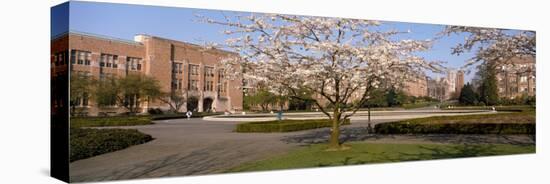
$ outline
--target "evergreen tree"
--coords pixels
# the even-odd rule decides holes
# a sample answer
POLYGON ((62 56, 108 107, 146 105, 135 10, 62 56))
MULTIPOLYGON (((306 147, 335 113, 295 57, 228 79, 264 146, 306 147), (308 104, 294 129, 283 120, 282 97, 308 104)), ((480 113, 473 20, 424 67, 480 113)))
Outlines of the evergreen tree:
POLYGON ((494 105, 498 103, 498 99, 499 99, 498 95, 497 86, 496 73, 496 69, 495 65, 488 62, 484 62, 479 68, 478 75, 480 75, 481 81, 481 83, 479 87, 479 95, 480 101, 485 103, 487 105, 494 105))
POLYGON ((467 105, 472 105, 476 104, 477 100, 476 95, 471 84, 468 83, 462 87, 459 99, 460 104, 467 105))

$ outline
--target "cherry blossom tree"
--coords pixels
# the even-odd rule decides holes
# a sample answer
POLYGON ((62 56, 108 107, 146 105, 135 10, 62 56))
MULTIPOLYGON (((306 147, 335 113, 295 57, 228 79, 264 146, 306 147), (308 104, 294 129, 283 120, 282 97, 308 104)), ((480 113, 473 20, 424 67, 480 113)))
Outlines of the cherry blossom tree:
POLYGON ((339 140, 340 132, 340 127, 344 121, 354 115, 362 105, 368 102, 372 98, 371 93, 382 85, 398 85, 409 78, 413 78, 427 69, 439 72, 442 67, 439 62, 429 62, 413 53, 428 50, 432 44, 430 40, 423 40, 397 39, 397 35, 407 33, 393 30, 383 32, 379 28, 381 22, 368 20, 300 16, 273 14, 238 14, 231 17, 225 16, 224 20, 219 20, 201 16, 200 20, 212 24, 223 25, 228 29, 223 32, 229 37, 222 45, 240 54, 241 56, 225 59, 222 63, 227 73, 234 76, 240 76, 247 80, 255 81, 266 85, 272 93, 298 99, 304 96, 299 94, 300 89, 309 90, 314 96, 314 103, 332 122, 329 144, 329 150, 339 150, 344 148, 339 140))
MULTIPOLYGON (((532 31, 508 30, 504 29, 457 26, 447 26, 441 34, 448 35, 464 33, 468 33, 463 42, 452 48, 452 54, 458 55, 475 50, 475 56, 466 62, 464 68, 478 63, 482 63, 477 68, 483 72, 477 72, 479 74, 506 73, 512 73, 519 76, 527 74, 530 79, 535 77, 536 73, 536 65, 533 63, 524 63, 525 59, 536 59, 536 33, 532 31)), ((487 98, 494 95, 493 99, 497 99, 497 88, 494 86, 496 82, 495 76, 479 76, 484 79, 482 84, 493 84, 487 89, 481 91, 489 90, 488 95, 481 96, 487 98)), ((485 99, 485 102, 490 101, 497 101, 485 99)))
POLYGON ((469 33, 463 42, 452 48, 452 54, 459 55, 471 51, 475 49, 475 56, 468 61, 467 60, 466 66, 472 65, 479 62, 491 62, 492 65, 498 66, 515 64, 513 58, 522 57, 535 57, 536 53, 536 33, 533 31, 524 31, 489 28, 472 27, 462 26, 447 26, 441 34, 444 35, 449 35, 463 33, 469 33))

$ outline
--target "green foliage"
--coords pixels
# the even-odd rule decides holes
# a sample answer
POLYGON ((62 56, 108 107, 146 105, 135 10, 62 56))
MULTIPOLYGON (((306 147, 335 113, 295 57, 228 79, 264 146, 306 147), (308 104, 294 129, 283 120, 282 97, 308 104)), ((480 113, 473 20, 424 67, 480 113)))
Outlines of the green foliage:
POLYGON ((107 78, 99 81, 95 93, 97 103, 101 106, 108 106, 118 104, 118 105, 126 108, 130 114, 134 114, 138 112, 140 103, 149 101, 161 95, 160 86, 157 80, 151 77, 142 75, 133 74, 120 78, 107 78))
POLYGON ((152 124, 151 117, 147 116, 114 116, 112 117, 74 117, 70 119, 70 125, 72 128, 85 127, 94 127, 115 126, 128 126, 143 125, 152 124))
POLYGON ((371 97, 366 103, 362 104, 362 107, 369 107, 373 108, 378 107, 388 107, 388 103, 386 99, 386 91, 382 89, 376 89, 370 92, 370 94, 371 97))
POLYGON ((395 123, 384 123, 375 125, 375 132, 378 134, 534 134, 536 126, 534 123, 455 123, 433 124, 421 124, 399 123, 393 122, 395 123))
POLYGON ((498 93, 496 75, 496 67, 492 64, 486 62, 479 66, 478 69, 477 76, 478 74, 481 80, 481 83, 478 90, 479 92, 479 101, 483 102, 486 105, 497 105, 499 100, 498 93))
POLYGON ((123 149, 131 146, 145 143, 153 139, 150 135, 144 134, 136 130, 130 129, 99 129, 77 128, 70 128, 70 162, 91 157, 98 155, 123 149))
MULTIPOLYGON (((325 119, 318 119, 316 120, 287 120, 275 121, 257 122, 253 122, 238 124, 236 128, 236 132, 287 132, 296 131, 326 127, 332 127, 332 121, 325 119)), ((350 124, 350 120, 348 118, 342 125, 346 125, 350 124)))
POLYGON ((350 149, 343 151, 334 151, 326 152, 327 144, 315 144, 306 146, 293 150, 286 154, 281 155, 277 155, 268 159, 246 163, 230 169, 227 172, 257 171, 283 169, 308 168, 313 167, 336 166, 365 164, 395 162, 425 160, 483 156, 498 155, 520 154, 525 153, 535 153, 535 145, 529 145, 525 146, 502 144, 405 144, 383 143, 351 142, 346 144, 350 149))
POLYGON ((82 109, 75 107, 79 105, 80 105, 81 101, 91 98, 91 92, 95 83, 95 81, 90 77, 86 75, 84 75, 80 73, 72 73, 71 77, 70 78, 70 100, 69 98, 71 109, 71 116, 77 116, 82 113, 82 112, 78 110, 83 110, 82 109))
POLYGON ((244 98, 244 104, 249 108, 253 107, 254 106, 260 106, 263 112, 264 111, 268 111, 269 106, 272 105, 272 106, 277 104, 278 100, 277 95, 274 94, 268 91, 267 89, 263 88, 257 88, 259 89, 252 94, 245 95, 244 98))
POLYGON ((459 99, 460 104, 465 105, 476 105, 478 101, 477 100, 477 96, 475 93, 471 84, 467 83, 462 87, 459 99))
POLYGON ((536 118, 534 111, 522 111, 522 112, 475 115, 457 116, 446 116, 422 118, 387 123, 383 123, 375 125, 375 132, 382 134, 535 134, 536 118))
POLYGON ((536 96, 528 96, 527 94, 523 94, 522 96, 517 97, 513 99, 505 98, 501 98, 499 102, 500 102, 501 105, 527 105, 535 107, 536 105, 536 96))
POLYGON ((315 100, 312 98, 313 94, 312 92, 306 89, 303 88, 296 91, 296 96, 291 97, 289 101, 289 110, 307 110, 311 109, 314 104, 315 106, 315 100))

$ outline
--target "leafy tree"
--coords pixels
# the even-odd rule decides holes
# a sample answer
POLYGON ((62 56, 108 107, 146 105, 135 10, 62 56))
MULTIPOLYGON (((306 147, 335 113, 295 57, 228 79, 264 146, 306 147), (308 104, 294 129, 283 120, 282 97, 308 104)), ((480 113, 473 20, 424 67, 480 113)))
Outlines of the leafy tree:
POLYGON ((117 104, 127 109, 130 114, 134 114, 138 113, 141 104, 145 102, 151 102, 151 100, 156 98, 161 95, 160 87, 157 80, 147 76, 133 74, 120 78, 108 78, 100 80, 98 87, 95 93, 96 95, 96 100, 100 106, 111 105, 117 104))
POLYGON ((461 92, 459 98, 459 102, 464 105, 475 105, 477 102, 477 98, 476 94, 473 89, 472 85, 469 82, 462 87, 461 92))
POLYGON ((179 90, 174 90, 168 93, 162 93, 162 94, 158 96, 158 99, 165 104, 169 105, 170 109, 173 113, 175 113, 179 112, 181 108, 185 105, 186 101, 183 91, 179 90))
POLYGON ((91 98, 91 92, 94 88, 94 79, 89 76, 78 73, 73 73, 73 74, 70 79, 70 95, 71 116, 75 116, 79 115, 82 111, 82 109, 77 107, 90 98, 91 98))
POLYGON ((293 110, 291 109, 298 110, 303 110, 310 109, 314 104, 314 99, 312 98, 313 94, 312 92, 304 88, 300 88, 302 89, 297 90, 298 96, 297 98, 291 96, 289 102, 289 110, 293 110))
POLYGON ((399 106, 403 104, 403 103, 407 101, 407 95, 403 92, 398 90, 394 88, 391 88, 387 93, 385 97, 386 97, 386 101, 388 106, 391 107, 399 106))
POLYGON ((244 103, 249 107, 258 106, 263 110, 261 111, 268 111, 269 106, 277 104, 277 96, 274 94, 270 92, 265 88, 261 87, 258 87, 256 91, 254 93, 246 95, 244 99, 244 103))

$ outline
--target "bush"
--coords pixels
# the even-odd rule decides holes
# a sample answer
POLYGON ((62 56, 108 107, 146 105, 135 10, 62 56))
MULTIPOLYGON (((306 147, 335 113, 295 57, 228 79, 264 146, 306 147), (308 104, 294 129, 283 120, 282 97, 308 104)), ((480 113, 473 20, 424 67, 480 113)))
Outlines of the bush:
MULTIPOLYGON (((326 127, 332 127, 332 122, 327 119, 320 119, 318 120, 287 120, 277 121, 255 122, 251 122, 239 124, 236 127, 236 132, 287 132, 296 131, 326 127)), ((348 119, 342 124, 346 125, 350 124, 350 120, 348 119)))
POLYGON ((397 122, 393 122, 389 123, 384 123, 375 125, 375 133, 382 134, 535 134, 536 124, 534 123, 443 123, 425 124, 419 123, 397 122))
POLYGON ((150 135, 144 134, 136 130, 130 129, 99 129, 77 128, 70 128, 70 162, 98 155, 123 149, 131 146, 145 143, 153 139, 150 135))
POLYGON ((71 127, 77 128, 80 127, 92 127, 115 126, 126 126, 143 125, 152 124, 151 119, 149 116, 115 116, 113 117, 77 117, 71 118, 71 122, 70 123, 71 127))
POLYGON ((163 114, 163 111, 159 108, 150 108, 152 109, 148 109, 148 113, 151 115, 156 115, 163 114))

